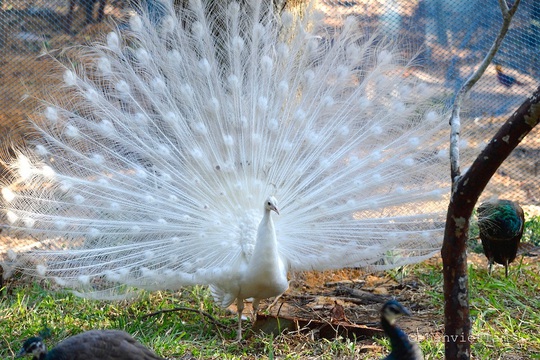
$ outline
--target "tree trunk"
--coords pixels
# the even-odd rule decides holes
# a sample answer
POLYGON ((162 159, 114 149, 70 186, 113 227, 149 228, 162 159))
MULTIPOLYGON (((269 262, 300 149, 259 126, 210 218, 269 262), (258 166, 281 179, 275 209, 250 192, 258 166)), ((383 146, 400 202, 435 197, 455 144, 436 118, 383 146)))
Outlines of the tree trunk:
POLYGON ((469 221, 476 203, 482 192, 495 172, 512 151, 521 141, 538 123, 540 119, 540 86, 504 124, 490 142, 473 163, 469 170, 455 181, 448 210, 444 239, 442 250, 445 305, 445 357, 449 360, 457 359, 462 360, 470 358, 471 326, 468 302, 468 281, 466 247, 468 237, 469 221))

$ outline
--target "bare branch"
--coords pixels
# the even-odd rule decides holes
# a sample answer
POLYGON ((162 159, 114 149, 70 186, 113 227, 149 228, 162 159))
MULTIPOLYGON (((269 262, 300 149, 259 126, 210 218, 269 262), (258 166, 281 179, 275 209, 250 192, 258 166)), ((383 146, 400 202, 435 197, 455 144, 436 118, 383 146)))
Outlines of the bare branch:
POLYGON ((507 6, 506 0, 499 0, 499 4, 501 11, 502 15, 503 13, 503 18, 504 18, 508 15, 509 11, 508 4, 507 6))
POLYGON ((499 0, 501 11, 503 18, 503 23, 499 33, 493 44, 477 70, 470 76, 460 89, 457 94, 453 105, 450 122, 451 127, 450 150, 451 176, 453 182, 457 181, 457 177, 461 176, 460 165, 459 142, 461 125, 460 112, 462 103, 465 97, 470 90, 482 76, 496 54, 502 43, 508 30, 512 19, 519 5, 520 0, 516 1, 510 10, 508 7, 505 0, 499 0))

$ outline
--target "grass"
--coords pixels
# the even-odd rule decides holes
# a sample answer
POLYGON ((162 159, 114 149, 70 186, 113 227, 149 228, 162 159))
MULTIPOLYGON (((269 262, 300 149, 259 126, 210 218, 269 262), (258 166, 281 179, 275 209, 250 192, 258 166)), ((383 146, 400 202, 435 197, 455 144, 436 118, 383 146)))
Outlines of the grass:
MULTIPOLYGON (((470 306, 472 325, 472 354, 474 359, 540 359, 540 335, 538 331, 540 322, 540 273, 538 264, 518 264, 513 265, 508 278, 504 278, 504 273, 501 268, 497 268, 492 276, 488 275, 486 269, 471 265, 469 271, 470 306)), ((435 276, 435 272, 429 271, 419 275, 434 287, 442 283, 442 277, 435 276)), ((433 299, 443 304, 442 289, 432 293, 433 299)))
MULTIPOLYGON (((314 340, 312 334, 285 334, 277 336, 252 333, 242 344, 235 342, 236 317, 219 308, 215 307, 207 290, 201 287, 188 288, 180 292, 149 292, 135 302, 108 302, 80 299, 68 293, 47 291, 47 283, 29 283, 18 280, 4 289, 0 298, 0 359, 10 359, 17 353, 24 339, 39 333, 47 337, 47 343, 53 345, 62 339, 88 329, 103 328, 123 329, 164 357, 177 359, 189 354, 198 359, 378 359, 388 352, 388 339, 372 339, 356 342, 348 340, 314 340), (192 311, 162 313, 149 317, 145 316, 158 310, 185 306, 205 311, 222 325, 217 327, 208 317, 192 311)), ((509 278, 505 279, 501 269, 497 267, 492 276, 488 275, 484 266, 471 265, 469 270, 471 315, 472 319, 472 353, 474 359, 540 359, 540 268, 536 262, 525 263, 513 263, 509 278)), ((431 309, 430 320, 437 330, 419 337, 409 334, 413 339, 417 338, 427 359, 440 359, 444 357, 444 346, 442 334, 443 305, 441 264, 430 262, 408 268, 406 282, 413 278, 419 285, 418 293, 431 309)))
POLYGON ((526 220, 524 226, 524 232, 522 241, 529 242, 536 246, 540 246, 540 216, 526 216, 526 220))

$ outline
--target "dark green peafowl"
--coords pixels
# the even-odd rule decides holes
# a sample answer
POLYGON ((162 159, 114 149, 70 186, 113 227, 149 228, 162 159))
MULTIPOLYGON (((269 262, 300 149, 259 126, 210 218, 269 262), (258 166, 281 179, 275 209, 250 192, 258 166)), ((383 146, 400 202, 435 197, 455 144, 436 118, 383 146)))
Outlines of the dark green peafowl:
POLYGON ((508 277, 508 265, 515 259, 524 227, 524 213, 521 207, 516 203, 510 200, 495 200, 482 203, 477 209, 479 234, 483 246, 484 252, 489 262, 489 273, 491 274, 493 262, 501 264, 505 266, 505 273, 508 277))
POLYGON ((381 310, 381 323, 384 331, 390 340, 392 350, 390 354, 382 360, 420 360, 424 359, 423 355, 418 345, 414 342, 410 341, 408 336, 405 332, 395 325, 395 322, 398 317, 405 315, 410 316, 410 312, 397 301, 395 300, 390 300, 384 304, 381 310))

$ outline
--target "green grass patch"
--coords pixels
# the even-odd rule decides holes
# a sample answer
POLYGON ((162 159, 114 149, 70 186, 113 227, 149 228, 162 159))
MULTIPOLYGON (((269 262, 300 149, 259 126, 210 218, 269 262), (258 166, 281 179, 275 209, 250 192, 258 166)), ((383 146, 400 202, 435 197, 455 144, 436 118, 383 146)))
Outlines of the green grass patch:
MULTIPOLYGON (((474 265, 469 266, 470 311, 472 324, 471 349, 473 359, 540 359, 540 273, 538 264, 520 264, 519 259, 510 268, 509 278, 505 278, 502 269, 496 269, 491 277, 485 268, 479 268, 474 265)), ((428 287, 427 293, 431 298, 434 306, 440 309, 442 317, 443 306, 442 283, 443 285, 442 269, 440 265, 428 267, 416 267, 417 275, 428 287)), ((421 345, 427 358, 436 359, 444 359, 444 347, 440 344, 434 348, 435 343, 431 341, 424 341, 421 345)))
POLYGON ((522 240, 523 241, 531 243, 536 246, 540 246, 540 216, 531 216, 526 219, 524 226, 524 232, 522 240))
MULTIPOLYGON (((203 287, 195 287, 176 292, 160 292, 146 293, 135 301, 112 302, 89 300, 76 297, 69 293, 48 291, 46 284, 30 284, 17 280, 0 294, 0 359, 10 359, 17 353, 24 339, 37 334, 44 335, 50 347, 65 338, 89 329, 123 329, 164 357, 176 359, 191 353, 197 359, 379 359, 388 353, 389 343, 386 338, 373 339, 370 345, 380 345, 366 348, 366 341, 358 342, 347 340, 318 340, 308 334, 284 334, 279 336, 253 334, 241 343, 236 343, 236 316, 215 306, 207 289, 203 287), (196 311, 163 312, 151 317, 146 315, 161 310, 183 307, 202 310, 210 316, 202 315, 196 311), (213 317, 221 325, 217 326, 209 316, 213 317)), ((469 270, 470 297, 472 326, 472 359, 540 359, 540 273, 538 264, 521 264, 517 261, 511 268, 508 280, 501 271, 495 271, 493 276, 488 275, 486 269, 471 266, 469 270)), ((420 264, 408 267, 405 281, 416 280, 420 287, 417 294, 430 310, 430 320, 439 333, 418 338, 426 359, 444 359, 444 344, 441 331, 443 314, 442 277, 441 265, 420 264)), ((249 324, 245 328, 249 334, 249 324)))

